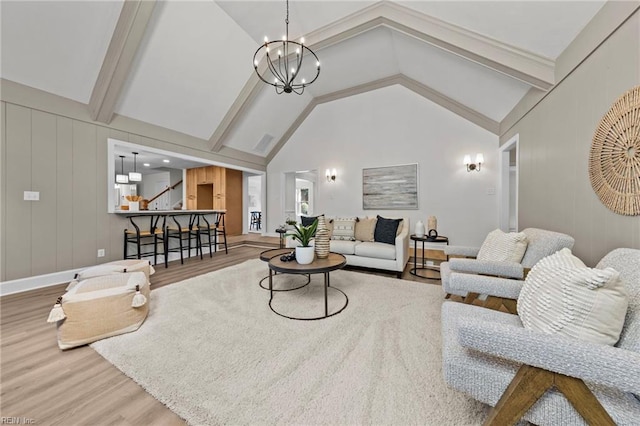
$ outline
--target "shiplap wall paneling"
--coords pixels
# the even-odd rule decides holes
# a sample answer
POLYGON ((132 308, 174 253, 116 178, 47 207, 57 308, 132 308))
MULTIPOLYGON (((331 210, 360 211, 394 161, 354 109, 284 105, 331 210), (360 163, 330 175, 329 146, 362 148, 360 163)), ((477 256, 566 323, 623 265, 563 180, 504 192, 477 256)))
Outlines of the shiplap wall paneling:
POLYGON ((6 118, 7 122, 6 133, 7 146, 6 151, 6 174, 8 178, 5 202, 7 206, 5 234, 6 241, 5 264, 10 266, 5 278, 9 280, 31 275, 32 256, 31 251, 31 211, 33 201, 23 201, 23 191, 31 191, 31 160, 32 156, 31 147, 31 109, 7 103, 6 118))
MULTIPOLYGON (((72 189, 74 197, 73 202, 73 242, 74 252, 73 267, 77 268, 95 264, 97 251, 96 240, 96 201, 97 197, 96 156, 96 126, 74 120, 73 125, 73 182, 72 189)), ((104 196, 104 188, 100 193, 104 196)))
POLYGON ((57 116, 57 125, 56 134, 57 144, 56 157, 57 177, 56 181, 57 189, 56 221, 54 225, 57 230, 56 246, 57 262, 56 269, 48 272, 69 270, 73 268, 73 202, 74 198, 73 187, 73 169, 72 165, 73 153, 73 127, 72 120, 65 117, 57 116))
POLYGON ((5 102, 0 102, 0 186, 0 266, 0 281, 5 281, 6 265, 6 260, 4 255, 6 252, 5 238, 6 220, 6 158, 6 106, 5 102))
POLYGON ((636 13, 610 37, 533 109, 522 118, 511 130, 501 137, 503 144, 518 132, 520 145, 519 227, 539 227, 567 233, 575 238, 574 253, 592 267, 608 252, 617 247, 640 248, 640 217, 615 214, 602 204, 591 187, 588 175, 588 158, 594 132, 600 120, 619 96, 640 82, 640 13, 636 13))
MULTIPOLYGON (((109 228, 110 250, 108 250, 104 259, 99 259, 101 262, 115 260, 123 258, 123 230, 128 227, 129 223, 124 217, 114 214, 109 214, 109 228)), ((129 133, 113 129, 109 129, 109 137, 115 139, 121 140, 126 142, 129 141, 129 133)), ((107 198, 106 189, 102 189, 100 192, 105 199, 107 198)), ((98 141, 101 143, 107 144, 107 139, 98 141)))
POLYGON ((33 110, 31 123, 32 131, 31 147, 32 151, 32 190, 40 193, 40 201, 32 201, 31 230, 31 246, 32 260, 31 271, 32 275, 40 275, 57 269, 56 241, 57 237, 56 227, 57 207, 57 182, 56 174, 57 170, 56 151, 56 119, 54 115, 35 110, 33 110))
POLYGON ((110 223, 110 216, 114 215, 107 212, 107 206, 108 198, 106 193, 107 187, 107 140, 109 136, 109 129, 101 126, 96 126, 97 130, 96 149, 96 193, 102 194, 96 197, 96 216, 95 220, 96 232, 96 262, 102 263, 104 258, 97 258, 97 249, 105 249, 105 258, 110 250, 110 226, 106 226, 110 223))

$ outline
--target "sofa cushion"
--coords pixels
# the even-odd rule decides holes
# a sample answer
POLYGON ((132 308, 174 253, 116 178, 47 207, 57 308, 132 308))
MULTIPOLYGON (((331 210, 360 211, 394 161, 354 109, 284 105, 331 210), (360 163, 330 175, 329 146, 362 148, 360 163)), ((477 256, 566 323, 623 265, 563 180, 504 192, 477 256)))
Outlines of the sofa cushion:
POLYGON ((356 240, 365 242, 369 242, 374 241, 374 233, 377 220, 376 218, 365 218, 359 218, 355 225, 355 229, 354 236, 356 240))
POLYGON ((338 240, 351 241, 355 240, 355 228, 356 218, 334 218, 333 225, 332 240, 338 240))
POLYGON ((520 263, 523 257, 527 247, 527 237, 523 232, 517 233, 514 232, 506 233, 499 229, 496 229, 488 234, 479 251, 477 257, 478 260, 494 261, 501 262, 513 262, 520 263))
POLYGON ((377 242, 391 244, 395 245, 395 240, 400 223, 403 219, 392 219, 384 218, 378 215, 377 218, 374 235, 374 241, 377 242))
POLYGON ((618 340, 624 324, 628 303, 628 295, 618 272, 612 268, 598 269, 588 268, 566 248, 539 261, 528 274, 518 300, 517 310, 525 328, 549 334, 559 334, 600 344, 614 345, 618 340))
POLYGON ((356 246, 362 244, 357 241, 332 240, 331 240, 330 243, 330 251, 333 252, 345 255, 354 255, 356 246))
POLYGON ((369 257, 373 258, 395 260, 396 258, 396 249, 395 245, 383 243, 373 242, 363 242, 356 245, 355 248, 355 254, 358 256, 369 257))

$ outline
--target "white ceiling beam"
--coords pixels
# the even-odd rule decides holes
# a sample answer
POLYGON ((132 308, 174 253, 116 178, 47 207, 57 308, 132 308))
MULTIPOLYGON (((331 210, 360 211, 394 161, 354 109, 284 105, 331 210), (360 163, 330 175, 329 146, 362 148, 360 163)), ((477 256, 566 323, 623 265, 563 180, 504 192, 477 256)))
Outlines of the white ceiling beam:
POLYGON ((486 116, 472 109, 467 107, 431 88, 402 74, 398 74, 346 89, 341 90, 314 98, 305 108, 274 146, 267 156, 267 163, 271 161, 287 142, 299 127, 318 105, 398 84, 414 92, 494 134, 499 135, 500 124, 486 116))
MULTIPOLYGON (((213 152, 218 152, 222 149, 224 141, 229 133, 244 114, 246 110, 255 99, 264 85, 254 72, 243 87, 238 96, 225 115, 209 140, 209 144, 213 152)), ((266 61, 261 61, 258 67, 259 72, 264 73, 267 68, 266 61)))
MULTIPOLYGON (((314 52, 379 27, 384 26, 403 33, 501 73, 524 82, 542 90, 548 90, 554 85, 554 62, 549 59, 478 34, 421 13, 395 3, 384 1, 374 4, 321 28, 305 36, 306 43, 314 52)), ((253 73, 209 140, 212 152, 218 152, 222 147, 226 137, 244 114, 261 89, 262 81, 253 73)), ((258 69, 262 76, 267 69, 266 58, 261 59, 258 69)), ((493 119, 492 123, 478 124, 495 133, 493 119)), ((456 113, 462 112, 463 104, 458 104, 456 113)), ((433 101, 437 103, 441 95, 435 96, 432 92, 433 101)), ((414 87, 417 92, 425 90, 414 87)), ((451 102, 444 102, 452 107, 451 102)), ((484 118, 476 121, 485 122, 484 118)))
POLYGON ((381 1, 312 32, 304 37, 308 45, 318 50, 344 40, 381 25, 394 29, 472 61, 522 81, 534 87, 547 91, 555 82, 554 72, 555 64, 553 60, 479 34, 422 13, 396 3, 381 1))
POLYGON ((125 0, 100 71, 92 92, 89 104, 90 114, 93 120, 109 124, 113 117, 116 104, 120 96, 139 47, 156 4, 156 0, 125 0))

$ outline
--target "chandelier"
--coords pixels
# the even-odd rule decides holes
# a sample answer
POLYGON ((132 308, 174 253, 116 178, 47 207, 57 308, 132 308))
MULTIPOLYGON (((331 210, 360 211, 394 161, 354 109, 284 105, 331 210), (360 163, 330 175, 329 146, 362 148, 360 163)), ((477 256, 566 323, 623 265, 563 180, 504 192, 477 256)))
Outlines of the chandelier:
POLYGON ((255 52, 253 62, 256 73, 261 80, 265 83, 274 86, 277 94, 288 93, 293 92, 300 95, 304 92, 304 88, 312 83, 318 78, 320 71, 320 63, 316 54, 304 44, 304 38, 301 38, 299 42, 289 40, 289 34, 288 30, 289 20, 289 2, 286 0, 286 33, 281 40, 268 41, 268 39, 265 35, 264 42, 255 52), (312 80, 308 81, 300 76, 305 54, 311 54, 315 59, 315 76, 312 80), (267 60, 269 80, 265 79, 258 70, 258 66, 259 62, 257 56, 263 49, 267 60), (273 56, 274 50, 278 57, 273 56))

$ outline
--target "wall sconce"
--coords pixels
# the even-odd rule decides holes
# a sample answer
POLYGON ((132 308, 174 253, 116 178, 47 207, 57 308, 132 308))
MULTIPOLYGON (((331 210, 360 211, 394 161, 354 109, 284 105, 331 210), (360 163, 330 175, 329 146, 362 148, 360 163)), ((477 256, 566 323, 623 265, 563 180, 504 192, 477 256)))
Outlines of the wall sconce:
POLYGON ((137 172, 136 167, 136 160, 138 153, 136 152, 131 152, 134 156, 134 171, 129 173, 128 175, 129 181, 134 182, 138 182, 142 181, 142 177, 141 173, 137 172))
POLYGON ((332 169, 326 169, 326 176, 327 182, 335 182, 336 178, 336 169, 334 168, 332 169))
POLYGON ((481 165, 484 161, 483 154, 481 153, 477 153, 475 163, 471 163, 471 160, 470 155, 465 155, 464 159, 464 163, 466 167, 468 172, 472 171, 474 170, 479 172, 481 169, 481 165))

